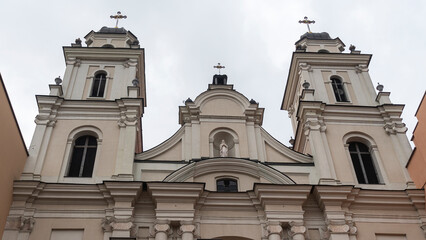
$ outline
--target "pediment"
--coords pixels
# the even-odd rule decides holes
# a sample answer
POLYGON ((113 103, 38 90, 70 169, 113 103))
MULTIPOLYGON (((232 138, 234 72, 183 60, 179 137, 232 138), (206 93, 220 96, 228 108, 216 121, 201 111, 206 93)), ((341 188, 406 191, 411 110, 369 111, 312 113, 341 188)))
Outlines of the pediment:
POLYGON ((295 182, 289 177, 283 173, 258 161, 256 161, 238 158, 211 158, 190 162, 185 166, 173 172, 162 181, 167 182, 185 182, 203 175, 214 173, 219 173, 223 175, 227 175, 240 174, 248 176, 252 178, 260 179, 267 183, 280 184, 295 184, 295 182))

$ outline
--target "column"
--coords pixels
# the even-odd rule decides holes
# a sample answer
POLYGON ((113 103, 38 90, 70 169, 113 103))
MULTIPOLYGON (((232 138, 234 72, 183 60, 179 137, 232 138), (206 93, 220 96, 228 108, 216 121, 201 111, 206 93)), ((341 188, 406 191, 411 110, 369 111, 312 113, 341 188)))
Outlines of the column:
POLYGON ((182 235, 182 240, 193 240, 194 238, 194 232, 196 228, 196 227, 192 222, 188 222, 185 221, 181 222, 180 231, 182 235))
POLYGON ((155 236, 155 240, 167 240, 170 230, 170 226, 168 222, 158 221, 154 226, 155 236))
POLYGON ((268 236, 268 240, 281 240, 282 230, 282 228, 280 224, 278 223, 268 223, 267 230, 268 236))
POLYGON ((349 235, 350 228, 349 225, 347 225, 345 221, 336 221, 330 220, 329 222, 328 220, 328 225, 327 229, 329 233, 330 236, 329 240, 350 240, 349 235))
POLYGON ((290 235, 291 235, 293 240, 305 240, 305 236, 304 236, 306 231, 306 227, 304 226, 303 222, 290 222, 289 224, 291 228, 290 229, 290 235))

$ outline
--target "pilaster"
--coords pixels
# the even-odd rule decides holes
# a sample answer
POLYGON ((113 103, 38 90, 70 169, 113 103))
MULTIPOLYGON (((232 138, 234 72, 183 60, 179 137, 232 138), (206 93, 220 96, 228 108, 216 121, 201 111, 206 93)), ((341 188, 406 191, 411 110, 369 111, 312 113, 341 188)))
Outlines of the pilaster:
POLYGON ((348 199, 353 190, 353 186, 315 186, 313 193, 317 200, 324 214, 327 226, 327 232, 330 240, 350 240, 349 236, 351 228, 347 222, 346 217, 346 211, 343 206, 349 201, 348 199))
POLYGON ((118 147, 116 164, 115 171, 113 178, 118 180, 129 181, 133 180, 133 168, 134 156, 136 145, 137 128, 142 114, 143 108, 143 100, 139 98, 127 98, 123 99, 117 100, 118 107, 120 108, 120 118, 117 124, 120 129, 118 147))
POLYGON ((272 222, 295 222, 299 223, 303 222, 304 211, 302 208, 303 203, 306 201, 311 190, 311 186, 305 185, 283 185, 261 184, 255 184, 254 191, 262 206, 266 216, 266 220, 272 222))
POLYGON ((134 204, 140 194, 142 190, 142 183, 138 182, 104 182, 105 188, 110 194, 114 202, 113 211, 113 216, 109 218, 107 217, 103 222, 103 226, 104 230, 108 230, 112 231, 112 237, 130 237, 135 235, 135 226, 133 222, 133 218, 134 204))
MULTIPOLYGON (((303 124, 303 128, 304 134, 309 140, 309 142, 315 164, 319 171, 319 184, 330 184, 334 185, 339 183, 336 178, 336 174, 333 161, 328 142, 326 135, 326 130, 327 128, 322 116, 322 112, 324 111, 325 104, 320 102, 308 101, 301 101, 299 107, 297 115, 300 120, 303 124)), ((311 92, 304 90, 305 94, 309 94, 311 92)))
POLYGON ((151 195, 156 205, 155 211, 157 220, 178 221, 193 221, 195 214, 195 205, 197 201, 204 189, 204 184, 198 183, 179 183, 163 182, 159 183, 151 182, 152 183, 147 183, 148 187, 148 191, 151 195))
POLYGON ((52 132, 57 120, 58 108, 63 104, 63 99, 56 96, 48 96, 38 95, 36 97, 39 110, 39 114, 35 118, 36 127, 31 144, 29 150, 29 156, 25 165, 22 175, 21 179, 26 180, 41 180, 41 173, 46 155, 52 132))

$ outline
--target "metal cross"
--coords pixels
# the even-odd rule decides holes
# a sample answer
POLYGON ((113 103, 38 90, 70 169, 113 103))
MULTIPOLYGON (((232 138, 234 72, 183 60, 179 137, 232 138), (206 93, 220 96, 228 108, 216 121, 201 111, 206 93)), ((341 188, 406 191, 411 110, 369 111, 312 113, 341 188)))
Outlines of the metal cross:
POLYGON ((225 66, 222 66, 219 62, 217 66, 214 66, 215 69, 216 67, 219 71, 219 75, 220 74, 220 70, 223 68, 225 68, 225 66))
POLYGON ((116 19, 116 24, 115 28, 118 28, 118 23, 119 19, 126 19, 127 17, 126 15, 122 15, 120 11, 119 12, 118 10, 117 15, 111 15, 110 18, 112 19, 116 19))
POLYGON ((308 28, 309 33, 311 33, 311 31, 309 25, 309 24, 313 24, 316 22, 313 20, 308 20, 308 17, 306 16, 305 15, 304 20, 299 20, 299 23, 306 24, 308 28))

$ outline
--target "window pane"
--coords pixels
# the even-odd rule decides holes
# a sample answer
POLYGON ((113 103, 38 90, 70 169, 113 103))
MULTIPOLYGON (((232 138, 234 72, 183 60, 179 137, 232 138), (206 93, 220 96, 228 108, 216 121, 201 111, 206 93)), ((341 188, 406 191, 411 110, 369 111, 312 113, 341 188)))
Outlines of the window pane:
POLYGON ((349 146, 349 150, 352 154, 352 152, 357 152, 356 143, 350 143, 349 146))
POLYGON ((97 145, 97 141, 95 137, 89 136, 87 137, 89 138, 88 145, 91 146, 96 146, 97 145))
POLYGON ((80 138, 76 139, 75 144, 75 146, 84 146, 86 141, 87 136, 86 138, 86 136, 81 136, 83 137, 78 137, 80 138))
POLYGON ((369 184, 378 184, 379 182, 378 180, 376 171, 370 154, 368 154, 366 153, 361 155, 362 157, 363 162, 364 166, 368 181, 369 184))
POLYGON ((88 148, 86 152, 86 156, 83 170, 82 177, 91 177, 93 172, 94 163, 96 154, 96 148, 88 148))
POLYGON ((98 79, 94 79, 93 83, 91 96, 93 97, 97 97, 98 95, 99 86, 100 80, 98 79))
POLYGON ((102 80, 101 78, 99 90, 98 97, 102 97, 104 96, 104 92, 106 81, 104 77, 102 80))
POLYGON ((106 83, 106 74, 100 73, 102 74, 98 74, 94 77, 93 82, 91 94, 91 97, 103 97, 106 83))
POLYGON ((217 191, 220 192, 238 192, 237 181, 232 179, 221 179, 217 181, 217 191))
POLYGON ((79 173, 83 155, 84 148, 78 148, 74 147, 74 148, 68 174, 69 177, 79 177, 79 173))
POLYGON ((345 93, 342 81, 339 79, 331 79, 332 83, 333 91, 337 102, 347 102, 347 98, 345 93))
POLYGON ((360 184, 365 184, 366 182, 363 173, 362 168, 360 162, 360 160, 357 153, 350 153, 352 160, 356 175, 357 179, 360 184))
POLYGON ((368 155, 370 155, 369 150, 369 148, 364 144, 360 143, 356 143, 358 146, 360 152, 364 153, 368 153, 368 155))

